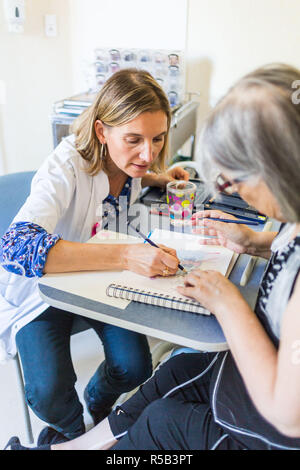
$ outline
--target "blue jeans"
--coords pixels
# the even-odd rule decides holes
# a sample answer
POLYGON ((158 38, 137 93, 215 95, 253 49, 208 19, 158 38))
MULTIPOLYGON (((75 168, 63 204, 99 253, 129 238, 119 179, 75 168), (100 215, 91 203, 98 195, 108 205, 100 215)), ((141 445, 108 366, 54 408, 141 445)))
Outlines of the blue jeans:
MULTIPOLYGON (((50 306, 46 311, 19 331, 16 338, 18 349, 22 364, 25 382, 25 393, 28 404, 38 417, 49 424, 70 439, 78 436, 84 432, 83 409, 75 389, 75 385, 77 378, 73 367, 70 350, 70 339, 73 321, 76 315, 50 306)), ((97 408, 112 406, 120 395, 133 389, 148 379, 152 372, 152 364, 150 352, 146 336, 98 321, 84 318, 96 332, 103 344, 105 355, 105 360, 98 368, 87 386, 89 395, 97 408)))

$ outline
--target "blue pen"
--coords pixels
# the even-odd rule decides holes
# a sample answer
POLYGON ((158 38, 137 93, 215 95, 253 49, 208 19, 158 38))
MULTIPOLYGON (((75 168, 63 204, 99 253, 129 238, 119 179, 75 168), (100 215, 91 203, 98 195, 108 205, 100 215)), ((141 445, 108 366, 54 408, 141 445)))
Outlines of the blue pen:
MULTIPOLYGON (((160 247, 154 243, 151 239, 147 238, 137 227, 133 227, 131 226, 144 240, 154 247, 160 249, 160 247)), ((187 273, 187 270, 180 264, 178 264, 178 268, 182 271, 186 273, 187 273)), ((129 220, 127 223, 128 227, 130 224, 129 220)))
POLYGON ((202 219, 212 220, 227 223, 239 224, 254 225, 259 225, 259 222, 246 220, 241 220, 243 219, 238 220, 224 219, 220 218, 206 217, 205 219, 205 217, 202 219))

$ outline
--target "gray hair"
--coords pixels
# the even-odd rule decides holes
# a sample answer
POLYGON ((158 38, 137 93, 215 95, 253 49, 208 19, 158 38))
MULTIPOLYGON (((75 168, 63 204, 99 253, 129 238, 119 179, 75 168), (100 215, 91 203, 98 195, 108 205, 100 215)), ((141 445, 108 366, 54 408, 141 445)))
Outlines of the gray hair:
POLYGON ((231 88, 227 94, 217 105, 205 123, 199 139, 201 175, 208 182, 215 178, 216 174, 224 171, 233 178, 255 182, 259 177, 263 180, 275 197, 280 207, 282 213, 289 222, 300 222, 300 106, 293 103, 292 97, 293 91, 292 86, 293 82, 300 79, 300 71, 290 66, 282 64, 271 64, 260 68, 247 75, 231 88))

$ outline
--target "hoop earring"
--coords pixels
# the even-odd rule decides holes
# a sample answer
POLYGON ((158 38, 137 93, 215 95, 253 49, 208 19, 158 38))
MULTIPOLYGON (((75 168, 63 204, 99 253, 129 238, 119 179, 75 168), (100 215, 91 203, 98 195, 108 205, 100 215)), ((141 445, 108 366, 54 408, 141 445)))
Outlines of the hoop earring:
POLYGON ((101 144, 100 154, 100 158, 101 160, 105 158, 107 152, 106 145, 107 144, 101 144))

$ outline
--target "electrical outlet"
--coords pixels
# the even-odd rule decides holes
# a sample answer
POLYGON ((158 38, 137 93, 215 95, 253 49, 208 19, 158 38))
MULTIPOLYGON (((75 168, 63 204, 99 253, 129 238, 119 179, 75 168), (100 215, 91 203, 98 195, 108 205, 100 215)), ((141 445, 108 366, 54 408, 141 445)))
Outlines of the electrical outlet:
POLYGON ((6 83, 2 80, 0 80, 0 105, 4 105, 6 102, 6 83))

